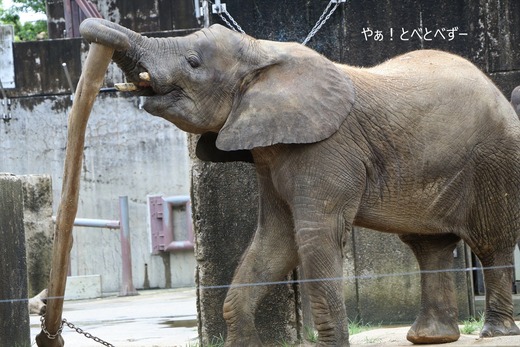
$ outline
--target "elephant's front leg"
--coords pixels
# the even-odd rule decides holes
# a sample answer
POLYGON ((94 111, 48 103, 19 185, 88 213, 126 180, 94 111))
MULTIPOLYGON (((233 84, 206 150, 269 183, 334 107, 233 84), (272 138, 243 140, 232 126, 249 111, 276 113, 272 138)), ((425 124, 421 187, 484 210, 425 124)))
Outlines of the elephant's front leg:
POLYGON ((259 190, 260 194, 260 206, 258 226, 252 242, 243 257, 236 271, 224 303, 224 315, 228 328, 226 342, 226 346, 258 346, 262 345, 254 324, 254 318, 258 305, 261 300, 271 288, 271 285, 261 283, 280 281, 298 265, 298 258, 294 236, 294 226, 290 217, 290 212, 286 204, 273 194, 270 183, 260 180, 259 190))
POLYGON ((309 216, 305 219, 297 220, 297 238, 298 250, 301 261, 302 271, 310 302, 315 326, 319 336, 318 346, 349 346, 348 323, 344 301, 344 284, 342 279, 343 273, 343 252, 345 235, 347 231, 341 216, 333 217, 324 217, 318 222, 305 222, 309 216))
POLYGON ((419 315, 406 336, 410 342, 417 344, 454 342, 459 339, 460 335, 458 324, 458 311, 453 274, 449 272, 437 271, 451 269, 453 265, 453 251, 461 238, 453 234, 433 235, 417 235, 400 235, 401 240, 411 248, 418 261, 421 272, 421 306, 419 315))

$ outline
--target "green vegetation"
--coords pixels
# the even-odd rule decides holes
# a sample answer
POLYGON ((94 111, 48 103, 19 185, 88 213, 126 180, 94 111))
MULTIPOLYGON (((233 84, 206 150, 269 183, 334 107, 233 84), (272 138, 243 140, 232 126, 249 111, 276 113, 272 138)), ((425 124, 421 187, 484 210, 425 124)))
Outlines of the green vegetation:
POLYGON ((314 328, 306 326, 304 329, 304 337, 308 342, 315 343, 318 341, 318 333, 314 328))
MULTIPOLYGON (((353 335, 369 330, 376 329, 380 327, 380 325, 372 325, 369 323, 363 323, 361 320, 356 319, 352 320, 349 320, 349 336, 353 335)), ((310 343, 314 343, 318 342, 318 332, 310 327, 304 327, 304 339, 310 343)))
POLYGON ((369 330, 380 328, 380 324, 376 325, 372 325, 369 323, 363 323, 363 321, 361 320, 356 319, 352 320, 349 320, 349 336, 352 335, 356 334, 369 330))
POLYGON ((47 20, 41 20, 23 23, 21 22, 19 13, 25 12, 46 13, 46 5, 45 0, 13 0, 13 6, 8 9, 3 9, 2 1, 0 0, 0 24, 10 24, 14 26, 15 36, 15 41, 30 41, 47 38, 47 20))
MULTIPOLYGON (((221 335, 217 336, 219 337, 216 336, 215 335, 207 346, 208 347, 224 347, 225 341, 224 337, 221 335)), ((198 341, 193 341, 195 342, 189 342, 187 345, 186 343, 186 347, 200 347, 200 345, 198 341)))
POLYGON ((473 317, 469 318, 469 319, 462 322, 462 326, 460 330, 462 334, 471 334, 475 332, 479 332, 482 328, 484 323, 484 313, 482 312, 477 318, 473 317))

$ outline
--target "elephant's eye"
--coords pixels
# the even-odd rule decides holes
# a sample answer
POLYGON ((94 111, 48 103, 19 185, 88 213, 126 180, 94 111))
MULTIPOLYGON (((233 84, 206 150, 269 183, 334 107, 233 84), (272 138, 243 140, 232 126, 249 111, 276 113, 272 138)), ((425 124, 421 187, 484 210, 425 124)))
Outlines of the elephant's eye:
POLYGON ((188 62, 192 68, 196 68, 200 67, 201 63, 200 59, 197 55, 193 54, 191 54, 186 58, 188 62))

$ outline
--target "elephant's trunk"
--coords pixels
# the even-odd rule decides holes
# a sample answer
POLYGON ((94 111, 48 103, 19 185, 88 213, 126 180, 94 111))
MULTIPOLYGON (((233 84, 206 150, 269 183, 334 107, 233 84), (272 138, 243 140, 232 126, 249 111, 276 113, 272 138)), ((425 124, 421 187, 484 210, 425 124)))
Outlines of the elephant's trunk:
POLYGON ((125 51, 129 49, 131 45, 131 42, 135 41, 140 35, 126 28, 102 19, 90 18, 83 21, 80 26, 80 33, 87 41, 101 44, 113 48, 118 51, 125 51))
MULTIPOLYGON (((94 18, 89 18, 82 22, 80 28, 81 35, 89 42, 95 42, 113 48, 115 51, 113 57, 114 62, 123 70, 130 81, 137 82, 143 79, 141 73, 147 73, 139 63, 143 55, 150 51, 155 51, 158 44, 156 39, 145 37, 131 30, 117 24, 102 19, 94 18)), ((145 83, 149 82, 149 75, 144 81, 145 83)))

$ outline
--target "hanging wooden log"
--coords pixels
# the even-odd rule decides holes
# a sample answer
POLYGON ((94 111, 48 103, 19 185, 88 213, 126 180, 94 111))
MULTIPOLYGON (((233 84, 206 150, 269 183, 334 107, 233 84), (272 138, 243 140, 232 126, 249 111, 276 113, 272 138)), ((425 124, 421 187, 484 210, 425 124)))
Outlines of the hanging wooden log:
POLYGON ((60 205, 58 209, 55 227, 50 280, 48 291, 47 309, 41 331, 36 338, 37 345, 41 347, 60 347, 65 344, 61 335, 63 305, 72 241, 72 230, 77 211, 85 134, 87 123, 96 97, 103 82, 105 74, 112 57, 114 49, 98 44, 92 43, 77 86, 73 104, 68 121, 68 134, 60 205))

